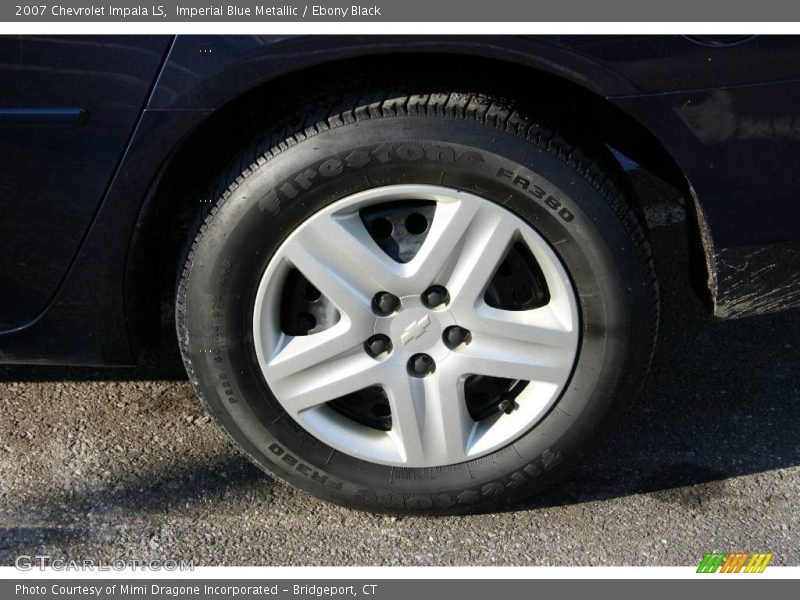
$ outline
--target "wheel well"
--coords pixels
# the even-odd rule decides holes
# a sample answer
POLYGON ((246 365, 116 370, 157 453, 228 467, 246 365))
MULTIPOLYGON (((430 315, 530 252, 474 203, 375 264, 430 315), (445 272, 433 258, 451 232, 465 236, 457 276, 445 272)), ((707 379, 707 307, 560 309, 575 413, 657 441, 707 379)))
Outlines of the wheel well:
MULTIPOLYGON (((126 303, 132 347, 137 356, 162 345, 161 341, 174 344, 173 326, 172 305, 181 260, 191 227, 207 207, 197 202, 218 174, 229 171, 235 151, 267 128, 284 127, 289 130, 304 124, 291 122, 299 104, 329 103, 332 95, 358 94, 379 99, 380 91, 436 85, 444 92, 458 88, 508 97, 543 110, 576 137, 613 148, 683 192, 689 213, 695 208, 685 176, 657 139, 642 125, 604 97, 551 73, 502 61, 452 55, 395 54, 349 59, 312 67, 264 83, 234 99, 215 111, 172 150, 144 203, 133 233, 126 272, 126 303)), ((622 184, 631 205, 641 214, 641 201, 623 179, 622 184)), ((703 265, 698 271, 698 284, 706 270, 702 254, 691 262, 703 265)), ((697 290, 708 296, 705 284, 697 290)), ((690 235, 700 236, 697 226, 690 235)))

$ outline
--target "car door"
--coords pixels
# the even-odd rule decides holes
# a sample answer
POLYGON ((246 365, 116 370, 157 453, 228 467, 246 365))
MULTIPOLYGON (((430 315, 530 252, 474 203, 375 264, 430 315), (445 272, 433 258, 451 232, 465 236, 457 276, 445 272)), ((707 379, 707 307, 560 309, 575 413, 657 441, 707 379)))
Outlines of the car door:
POLYGON ((58 37, 0 36, 0 331, 24 326, 45 308, 64 277, 121 158, 153 84, 171 40, 170 36, 64 36, 58 37))

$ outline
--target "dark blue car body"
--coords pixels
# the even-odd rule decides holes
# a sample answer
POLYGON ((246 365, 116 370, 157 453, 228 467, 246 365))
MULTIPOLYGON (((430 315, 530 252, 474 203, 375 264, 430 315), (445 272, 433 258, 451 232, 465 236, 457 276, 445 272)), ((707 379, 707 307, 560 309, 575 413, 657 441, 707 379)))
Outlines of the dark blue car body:
POLYGON ((178 176, 191 179, 193 172, 178 167, 189 153, 208 155, 217 152, 220 127, 207 125, 221 114, 231 123, 240 107, 270 95, 301 103, 315 73, 344 78, 380 65, 398 65, 426 59, 496 70, 537 91, 574 94, 584 126, 602 131, 607 143, 638 162, 665 174, 685 192, 690 215, 689 234, 697 250, 692 260, 703 297, 718 317, 746 316, 800 305, 800 38, 777 36, 730 37, 640 36, 499 36, 495 37, 427 36, 124 36, 0 37, 0 362, 99 365, 134 365, 158 316, 159 292, 155 274, 164 260, 149 233, 166 219, 178 176))

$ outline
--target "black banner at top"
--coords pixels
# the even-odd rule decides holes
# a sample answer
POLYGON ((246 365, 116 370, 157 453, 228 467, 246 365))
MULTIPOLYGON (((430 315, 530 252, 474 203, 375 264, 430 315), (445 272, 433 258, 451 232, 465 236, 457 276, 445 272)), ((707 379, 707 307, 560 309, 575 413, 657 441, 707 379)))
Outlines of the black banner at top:
POLYGON ((289 0, 279 3, 267 3, 256 0, 155 0, 149 3, 136 0, 14 0, 0 4, 0 22, 237 22, 252 23, 287 22, 612 22, 783 22, 800 20, 800 3, 777 0, 674 0, 668 2, 650 2, 639 0, 560 0, 555 1, 485 0, 319 0, 315 2, 289 0))

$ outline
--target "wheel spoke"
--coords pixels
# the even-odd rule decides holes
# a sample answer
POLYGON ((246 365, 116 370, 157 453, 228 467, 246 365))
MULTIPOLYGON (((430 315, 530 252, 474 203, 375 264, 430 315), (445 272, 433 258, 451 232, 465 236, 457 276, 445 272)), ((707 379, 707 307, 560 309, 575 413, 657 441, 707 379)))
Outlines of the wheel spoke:
POLYGON ((428 453, 429 458, 440 464, 460 462, 465 459, 469 437, 475 424, 467 409, 463 386, 463 378, 443 366, 435 376, 426 380, 426 392, 430 400, 426 405, 426 447, 432 449, 428 453))
POLYGON ((488 285, 497 268, 509 249, 517 230, 517 224, 511 216, 491 205, 477 203, 473 200, 462 199, 457 201, 439 202, 430 231, 422 247, 408 267, 415 269, 410 279, 416 290, 424 289, 434 283, 444 285, 451 294, 451 304, 472 307, 488 285))
POLYGON ((573 348, 577 337, 570 315, 566 324, 562 322, 562 318, 550 304, 535 309, 524 311, 507 311, 494 308, 482 303, 473 314, 460 321, 473 332, 503 338, 513 341, 539 345, 554 348, 573 348))
POLYGON ((305 370, 319 365, 323 365, 338 357, 360 350, 364 341, 369 334, 370 328, 363 323, 358 324, 351 322, 348 318, 344 318, 330 329, 318 333, 302 336, 284 336, 272 358, 269 359, 267 365, 270 371, 270 376, 281 378, 298 374, 305 370))
POLYGON ((438 203, 428 233, 422 246, 407 267, 407 284, 412 293, 417 293, 435 283, 441 283, 443 278, 447 277, 453 261, 461 253, 466 235, 479 212, 479 205, 464 199, 438 203))
POLYGON ((459 306, 473 308, 481 297, 512 243, 516 230, 516 223, 503 214, 493 211, 491 215, 481 219, 480 226, 472 229, 445 285, 450 293, 451 301, 455 308, 459 306))
POLYGON ((372 297, 376 292, 394 288, 399 278, 398 267, 373 241, 357 216, 338 218, 328 215, 298 232, 286 245, 285 256, 314 286, 343 312, 355 318, 359 314, 368 314, 372 297))
POLYGON ((517 230, 515 220, 489 204, 476 202, 472 199, 463 198, 459 200, 439 203, 427 238, 409 266, 413 273, 409 280, 416 290, 423 289, 434 283, 442 284, 449 290, 452 303, 472 306, 488 285, 498 266, 505 256, 517 230))
POLYGON ((341 328, 341 324, 318 334, 289 338, 281 350, 263 369, 275 395, 280 397, 290 413, 294 414, 311 407, 379 383, 378 363, 364 353, 363 346, 364 333, 346 323, 341 328))
POLYGON ((412 464, 425 464, 425 454, 423 434, 424 423, 425 397, 424 383, 422 379, 408 377, 405 373, 399 373, 395 372, 386 385, 387 396, 389 400, 392 419, 392 429, 389 433, 405 462, 412 464))
POLYGON ((391 434, 406 462, 420 464, 451 464, 465 460, 468 442, 474 423, 468 412, 464 398, 463 381, 446 370, 422 379, 403 376, 393 378, 388 394, 391 406, 393 427, 391 434))
POLYGON ((473 374, 529 381, 556 382, 565 380, 571 368, 572 360, 572 349, 552 347, 533 342, 528 342, 486 334, 474 334, 471 343, 453 357, 463 374, 473 374))

